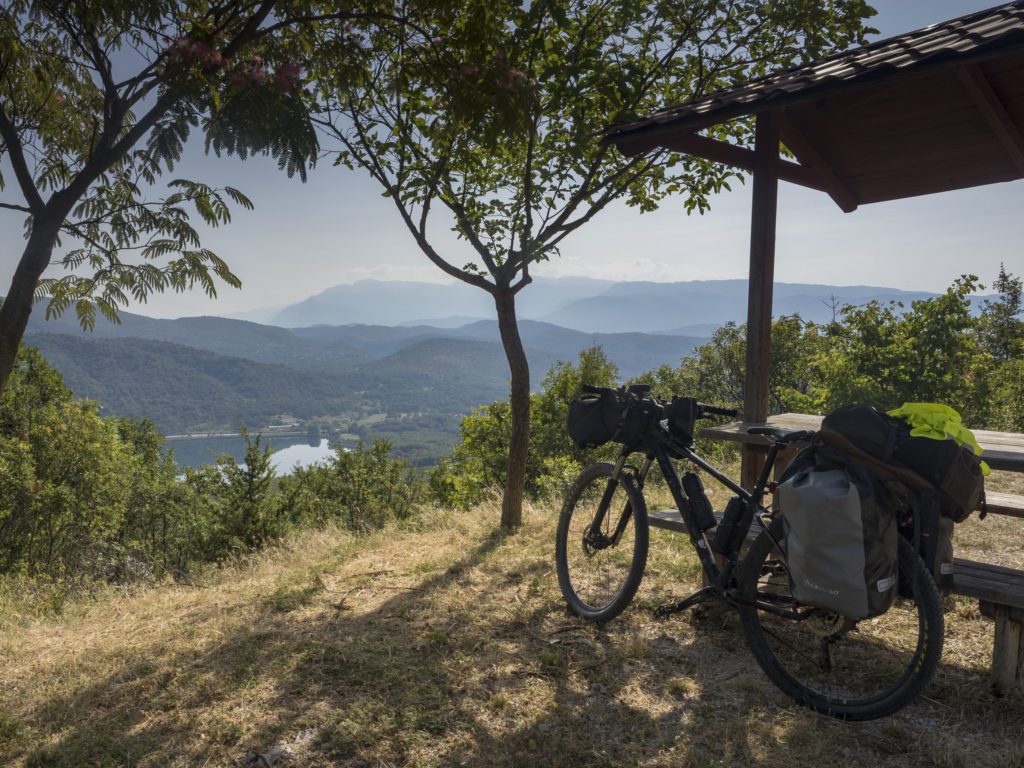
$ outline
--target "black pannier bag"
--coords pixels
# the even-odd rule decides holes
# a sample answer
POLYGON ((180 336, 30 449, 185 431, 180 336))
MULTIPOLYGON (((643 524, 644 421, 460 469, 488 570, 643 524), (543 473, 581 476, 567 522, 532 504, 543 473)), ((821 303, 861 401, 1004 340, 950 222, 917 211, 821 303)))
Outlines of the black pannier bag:
MULTIPOLYGON (((899 534, 916 546, 917 551, 928 569, 941 593, 948 594, 954 588, 954 554, 952 538, 955 524, 953 520, 942 513, 940 497, 935 491, 924 490, 912 498, 906 508, 907 513, 901 516, 899 527, 899 534)), ((900 582, 900 596, 910 597, 911 593, 911 585, 900 582)))
POLYGON ((942 514, 957 522, 964 520, 980 503, 985 488, 980 459, 970 448, 950 439, 943 440, 910 435, 911 427, 907 422, 887 415, 867 405, 848 405, 833 411, 823 419, 820 436, 831 444, 847 448, 831 436, 838 435, 860 451, 881 462, 911 470, 940 492, 942 514))
POLYGON ((779 505, 786 524, 786 553, 792 594, 800 603, 836 612, 855 621, 880 615, 890 608, 898 592, 897 518, 872 477, 859 467, 820 460, 813 448, 807 449, 795 458, 778 487, 779 505))

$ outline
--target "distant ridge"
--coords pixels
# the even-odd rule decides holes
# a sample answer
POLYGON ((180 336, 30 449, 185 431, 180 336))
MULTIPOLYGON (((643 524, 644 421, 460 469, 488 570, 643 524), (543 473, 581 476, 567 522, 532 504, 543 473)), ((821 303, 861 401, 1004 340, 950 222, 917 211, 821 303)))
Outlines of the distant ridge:
MULTIPOLYGON (((516 297, 519 319, 543 321, 582 332, 680 333, 684 335, 707 335, 707 331, 726 322, 746 322, 747 280, 715 280, 660 283, 645 281, 616 282, 583 278, 537 278, 516 297), (690 328, 705 331, 694 334, 690 328)), ((340 285, 278 311, 269 322, 282 327, 297 328, 320 324, 334 326, 353 324, 382 325, 426 325, 449 328, 464 325, 463 320, 494 317, 493 303, 485 292, 467 285, 364 280, 350 285, 340 285)), ((824 284, 776 283, 773 312, 777 316, 798 313, 807 320, 824 323, 832 319, 833 303, 859 305, 873 300, 885 303, 891 300, 909 302, 939 295, 934 293, 868 286, 833 286, 824 284)))
MULTIPOLYGON (((424 322, 437 326, 435 321, 456 316, 471 318, 491 317, 494 313, 494 302, 487 293, 477 288, 458 282, 445 284, 418 282, 363 280, 355 283, 335 286, 305 300, 288 306, 273 315, 269 322, 282 327, 300 327, 321 324, 334 325, 359 324, 395 325, 424 322)), ((572 277, 568 278, 536 278, 531 285, 516 297, 521 317, 537 319, 572 301, 594 295, 615 284, 611 281, 572 277)))

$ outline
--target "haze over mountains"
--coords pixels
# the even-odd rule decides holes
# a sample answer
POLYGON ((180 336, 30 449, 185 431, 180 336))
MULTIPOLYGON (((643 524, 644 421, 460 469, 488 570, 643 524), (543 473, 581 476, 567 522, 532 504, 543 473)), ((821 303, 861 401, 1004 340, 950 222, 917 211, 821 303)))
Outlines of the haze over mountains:
MULTIPOLYGON (((692 333, 692 329, 699 329, 700 335, 728 321, 746 321, 747 280, 694 281, 670 283, 640 282, 617 282, 579 277, 565 278, 537 278, 516 297, 519 318, 541 321, 584 332, 692 333)), ((467 285, 364 280, 351 284, 335 286, 301 302, 265 312, 263 322, 283 327, 358 324, 397 325, 413 323, 450 326, 493 316, 493 302, 485 292, 467 285)), ((908 302, 936 294, 875 287, 776 283, 774 307, 775 316, 799 313, 806 319, 818 322, 832 320, 832 305, 862 304, 871 300, 908 302)))
MULTIPOLYGON (((94 332, 82 332, 73 313, 47 322, 41 307, 33 316, 24 341, 40 349, 78 395, 98 399, 107 413, 152 419, 165 434, 237 428, 240 421, 258 429, 282 415, 321 423, 367 437, 384 436, 394 441, 400 451, 426 464, 457 439, 459 417, 475 406, 507 397, 508 370, 488 294, 464 285, 367 281, 334 287, 304 301, 271 311, 271 324, 219 317, 193 317, 168 320, 123 312, 120 326, 99 319, 94 332)), ((679 283, 614 282, 584 278, 539 279, 519 295, 520 331, 529 357, 534 388, 556 361, 571 361, 585 348, 600 344, 626 379, 665 363, 676 365, 725 321, 745 321, 746 281, 699 281, 679 283)), ((881 288, 778 284, 775 291, 775 315, 798 313, 817 322, 831 320, 834 305, 895 300, 908 302, 933 295, 881 288)))

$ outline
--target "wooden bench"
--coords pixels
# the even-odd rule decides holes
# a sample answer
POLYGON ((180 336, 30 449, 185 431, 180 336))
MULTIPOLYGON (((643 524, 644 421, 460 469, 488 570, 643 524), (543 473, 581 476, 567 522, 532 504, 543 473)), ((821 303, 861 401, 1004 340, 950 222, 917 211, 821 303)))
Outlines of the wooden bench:
MULTIPOLYGON (((1024 571, 958 558, 954 562, 954 582, 953 593, 979 600, 981 613, 995 620, 992 670, 994 687, 1002 694, 1021 682, 1024 672, 1024 571)), ((994 469, 1024 473, 1024 435, 975 430, 974 434, 983 449, 982 457, 994 469)), ((767 445, 767 437, 747 434, 748 423, 735 422, 703 429, 700 437, 746 444, 767 445)), ((1024 518, 1024 496, 989 491, 986 501, 986 513, 1024 518)), ((820 429, 821 416, 802 414, 784 414, 768 418, 768 426, 792 429, 820 429)), ((651 527, 687 533, 677 509, 652 511, 648 516, 651 527)))

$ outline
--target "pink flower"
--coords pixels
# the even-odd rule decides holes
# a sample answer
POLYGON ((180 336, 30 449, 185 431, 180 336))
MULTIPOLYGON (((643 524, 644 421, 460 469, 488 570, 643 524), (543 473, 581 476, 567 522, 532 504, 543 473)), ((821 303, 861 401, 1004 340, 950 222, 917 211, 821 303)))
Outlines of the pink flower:
POLYGON ((293 89, 298 82, 301 72, 301 66, 294 63, 289 63, 278 66, 275 72, 275 86, 280 90, 285 91, 293 89))

